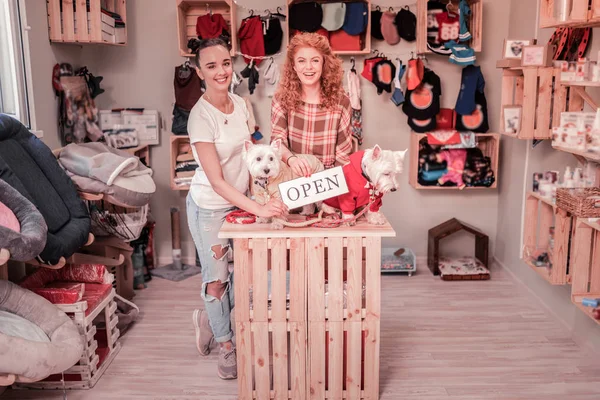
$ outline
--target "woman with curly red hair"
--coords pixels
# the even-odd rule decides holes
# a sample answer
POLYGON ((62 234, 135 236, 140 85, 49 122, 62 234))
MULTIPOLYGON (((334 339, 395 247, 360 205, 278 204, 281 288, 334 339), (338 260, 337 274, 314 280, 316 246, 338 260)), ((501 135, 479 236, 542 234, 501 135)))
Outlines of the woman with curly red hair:
POLYGON ((311 170, 307 162, 294 154, 313 154, 328 168, 346 164, 352 151, 352 143, 350 127, 352 111, 350 101, 342 88, 343 70, 341 60, 333 54, 328 41, 324 36, 314 33, 301 33, 293 37, 289 44, 281 81, 272 103, 272 128, 271 141, 282 139, 282 160, 288 164, 297 175, 309 176, 311 170))

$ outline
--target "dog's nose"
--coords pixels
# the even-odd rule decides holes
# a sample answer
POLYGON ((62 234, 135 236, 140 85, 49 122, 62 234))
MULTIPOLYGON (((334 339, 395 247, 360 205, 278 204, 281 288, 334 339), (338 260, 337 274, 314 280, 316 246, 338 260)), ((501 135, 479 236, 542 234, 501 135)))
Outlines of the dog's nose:
POLYGON ((263 170, 265 174, 268 174, 270 171, 270 169, 265 169, 263 170))
POLYGON ((392 191, 393 192, 394 192, 398 189, 394 188, 390 190, 392 191))

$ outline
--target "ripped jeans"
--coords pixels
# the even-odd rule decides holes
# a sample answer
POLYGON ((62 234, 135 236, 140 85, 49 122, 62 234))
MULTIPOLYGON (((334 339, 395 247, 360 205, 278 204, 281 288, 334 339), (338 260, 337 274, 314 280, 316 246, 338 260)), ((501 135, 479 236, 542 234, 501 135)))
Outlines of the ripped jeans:
POLYGON ((202 287, 201 296, 204 302, 210 325, 216 341, 222 343, 232 340, 233 334, 231 327, 230 316, 234 306, 233 273, 229 273, 227 256, 231 250, 231 243, 229 239, 219 239, 218 234, 227 214, 236 208, 231 208, 215 210, 204 209, 197 206, 192 197, 188 194, 186 201, 188 223, 191 234, 197 249, 201 264, 202 287), (207 293, 207 284, 216 281, 228 284, 221 300, 207 293))

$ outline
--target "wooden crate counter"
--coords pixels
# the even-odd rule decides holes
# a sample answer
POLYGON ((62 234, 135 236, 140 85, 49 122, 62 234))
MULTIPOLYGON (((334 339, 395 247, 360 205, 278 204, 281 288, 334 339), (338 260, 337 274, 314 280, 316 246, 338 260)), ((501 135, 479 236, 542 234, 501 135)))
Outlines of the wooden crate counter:
POLYGON ((268 224, 252 224, 244 225, 224 223, 218 237, 233 239, 235 308, 238 373, 238 399, 309 399, 343 398, 354 399, 379 399, 380 277, 381 237, 395 237, 395 232, 389 224, 377 226, 362 221, 351 227, 327 228, 287 228, 273 231, 268 224))

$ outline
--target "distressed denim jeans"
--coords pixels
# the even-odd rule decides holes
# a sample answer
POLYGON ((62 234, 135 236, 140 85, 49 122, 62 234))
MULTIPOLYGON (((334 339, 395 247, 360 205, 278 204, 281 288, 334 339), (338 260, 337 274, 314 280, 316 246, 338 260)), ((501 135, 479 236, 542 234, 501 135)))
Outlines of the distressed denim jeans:
POLYGON ((233 274, 228 271, 228 256, 231 250, 231 243, 229 239, 219 239, 218 234, 227 214, 236 208, 231 208, 215 210, 204 209, 197 206, 192 197, 188 194, 186 201, 187 215, 189 228, 200 258, 202 282, 201 296, 204 302, 211 328, 215 337, 216 342, 226 342, 232 340, 233 335, 230 318, 234 305, 233 274), (216 281, 228 283, 221 300, 207 293, 207 284, 216 281))

